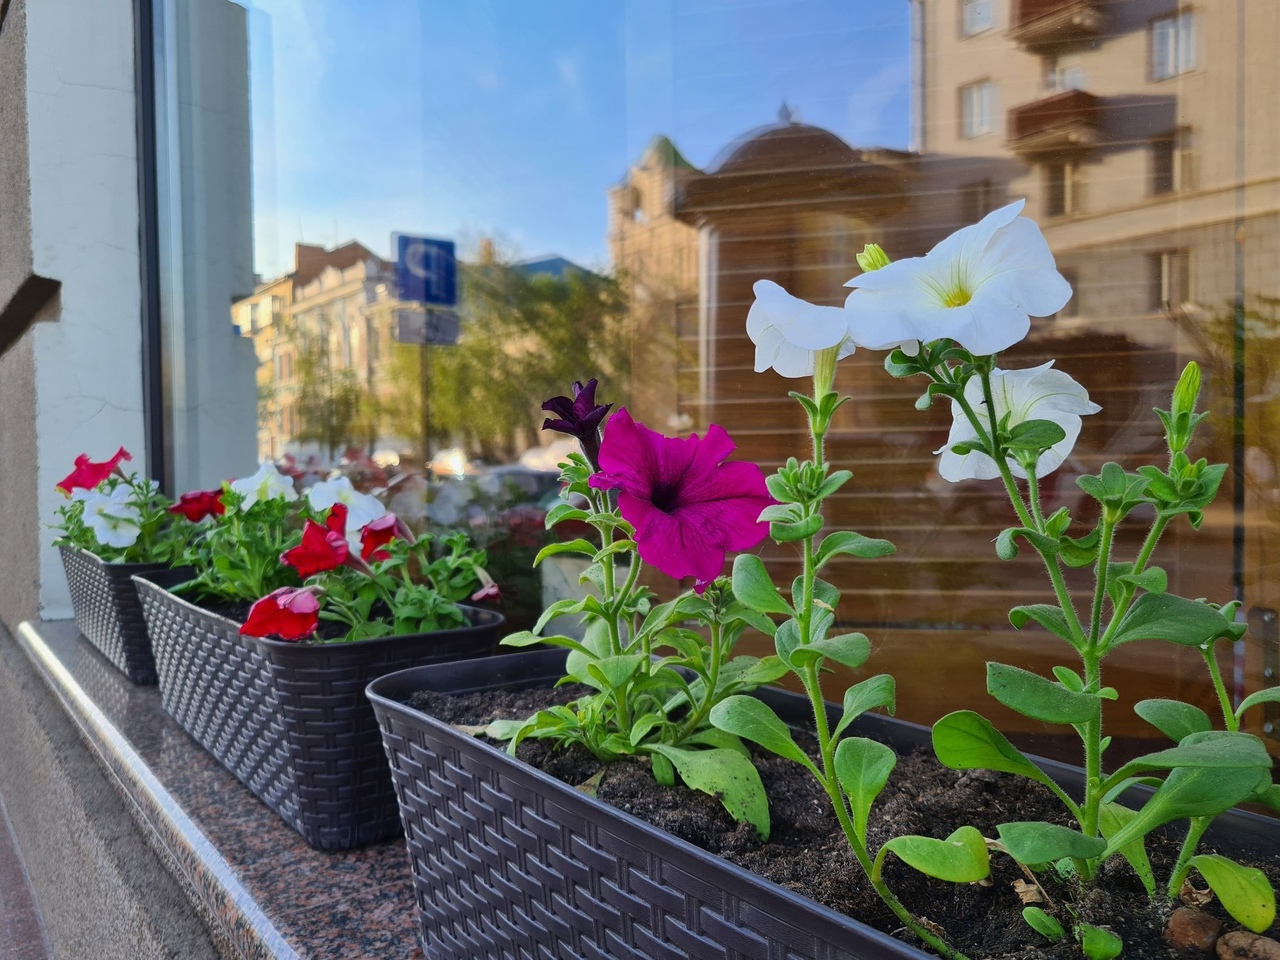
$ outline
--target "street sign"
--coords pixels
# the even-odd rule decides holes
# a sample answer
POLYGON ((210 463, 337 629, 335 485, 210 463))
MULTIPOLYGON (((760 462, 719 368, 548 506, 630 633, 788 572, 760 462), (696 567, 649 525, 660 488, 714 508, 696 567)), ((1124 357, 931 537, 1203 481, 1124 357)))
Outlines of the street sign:
POLYGON ((449 309, 410 309, 396 310, 395 341, 408 344, 427 345, 457 345, 460 323, 457 311, 449 309))
POLYGON ((451 241, 396 234, 394 238, 397 251, 397 258, 395 274, 398 296, 401 300, 439 306, 455 306, 457 295, 455 244, 451 241))

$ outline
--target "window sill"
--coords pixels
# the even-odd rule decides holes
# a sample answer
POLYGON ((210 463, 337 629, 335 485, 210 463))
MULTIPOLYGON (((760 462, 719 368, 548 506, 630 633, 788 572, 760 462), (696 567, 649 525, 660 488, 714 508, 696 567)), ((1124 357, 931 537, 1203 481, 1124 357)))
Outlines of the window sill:
POLYGON ((327 853, 312 849, 204 751, 162 710, 158 688, 132 685, 87 643, 70 620, 21 624, 15 636, 126 798, 132 801, 136 819, 195 895, 196 905, 243 958, 291 960, 307 956, 349 960, 367 957, 420 957, 413 923, 414 901, 402 839, 347 852, 327 853))

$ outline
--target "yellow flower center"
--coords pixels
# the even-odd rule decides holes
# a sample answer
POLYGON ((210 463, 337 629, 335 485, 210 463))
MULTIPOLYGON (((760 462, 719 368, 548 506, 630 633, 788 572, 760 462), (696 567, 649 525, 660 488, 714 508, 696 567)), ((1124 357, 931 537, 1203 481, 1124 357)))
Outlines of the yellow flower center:
POLYGON ((971 292, 961 285, 959 285, 944 292, 942 298, 942 302, 945 307, 952 308, 965 305, 970 301, 972 296, 971 292))

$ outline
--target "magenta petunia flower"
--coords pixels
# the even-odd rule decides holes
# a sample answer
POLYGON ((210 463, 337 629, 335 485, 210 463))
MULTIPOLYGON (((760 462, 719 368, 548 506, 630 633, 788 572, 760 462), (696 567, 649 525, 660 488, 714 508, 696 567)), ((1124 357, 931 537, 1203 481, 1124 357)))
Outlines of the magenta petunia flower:
POLYGON ((635 422, 623 407, 607 423, 600 449, 600 471, 589 479, 595 489, 619 489, 619 510, 634 529, 640 559, 675 579, 694 576, 699 594, 723 570, 726 552, 746 550, 758 545, 768 533, 768 524, 757 521, 762 509, 772 504, 760 467, 749 462, 722 462, 737 448, 723 428, 712 424, 704 438, 671 439, 635 422))

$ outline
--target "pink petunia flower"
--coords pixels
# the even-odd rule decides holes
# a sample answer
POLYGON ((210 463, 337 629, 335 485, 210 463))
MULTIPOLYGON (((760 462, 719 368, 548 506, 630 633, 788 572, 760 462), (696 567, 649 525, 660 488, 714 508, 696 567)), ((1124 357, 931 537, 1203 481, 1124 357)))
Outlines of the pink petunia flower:
POLYGON ((746 462, 722 462, 737 448, 722 427, 712 424, 704 437, 668 438, 635 422, 623 407, 608 421, 600 450, 600 471, 589 479, 595 489, 619 489, 619 510, 634 529, 640 559, 675 579, 694 576, 699 594, 722 572, 727 552, 752 549, 768 534, 768 524, 757 520, 762 510, 773 503, 758 465, 746 462))

